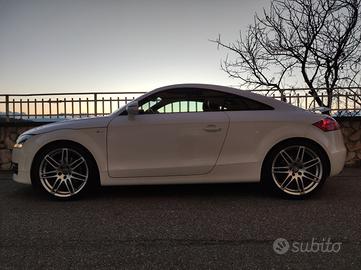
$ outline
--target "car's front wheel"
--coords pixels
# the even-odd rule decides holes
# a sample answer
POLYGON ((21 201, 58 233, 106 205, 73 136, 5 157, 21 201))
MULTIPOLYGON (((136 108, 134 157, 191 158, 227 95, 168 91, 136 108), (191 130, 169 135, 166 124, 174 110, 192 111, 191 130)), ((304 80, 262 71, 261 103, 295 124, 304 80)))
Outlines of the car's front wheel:
POLYGON ((262 181, 267 187, 279 194, 287 197, 296 198, 301 198, 314 193, 320 189, 328 176, 328 164, 327 159, 322 149, 315 144, 305 141, 300 141, 298 142, 286 142, 275 147, 268 155, 263 166, 262 181))
POLYGON ((36 187, 39 187, 48 194, 59 199, 69 199, 74 198, 85 192, 95 181, 94 177, 97 175, 94 162, 88 153, 81 147, 77 145, 67 144, 58 144, 47 147, 41 151, 34 162, 33 171, 33 181, 36 187))

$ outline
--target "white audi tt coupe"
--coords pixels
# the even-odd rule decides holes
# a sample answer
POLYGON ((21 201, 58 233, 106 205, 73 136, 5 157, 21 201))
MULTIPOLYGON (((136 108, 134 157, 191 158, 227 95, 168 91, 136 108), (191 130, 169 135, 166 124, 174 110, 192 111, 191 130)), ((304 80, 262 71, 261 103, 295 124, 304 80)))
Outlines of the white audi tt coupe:
POLYGON ((195 183, 245 182, 260 182, 272 191, 288 197, 299 198, 309 195, 320 189, 327 177, 340 173, 344 166, 346 151, 339 126, 333 118, 301 109, 277 100, 249 92, 221 86, 196 84, 184 84, 159 88, 140 97, 108 116, 70 120, 46 125, 29 130, 19 136, 13 150, 14 180, 21 183, 32 184, 53 197, 64 199, 73 198, 85 193, 89 188, 99 185, 129 185, 195 183))

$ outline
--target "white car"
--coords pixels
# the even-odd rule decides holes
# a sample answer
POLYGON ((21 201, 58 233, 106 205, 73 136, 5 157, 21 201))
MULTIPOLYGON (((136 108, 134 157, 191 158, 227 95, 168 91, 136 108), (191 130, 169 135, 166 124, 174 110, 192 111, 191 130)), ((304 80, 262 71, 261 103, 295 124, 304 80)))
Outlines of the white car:
POLYGON ((313 193, 320 189, 327 177, 340 173, 344 166, 346 151, 339 126, 333 118, 307 111, 277 100, 249 92, 221 86, 197 84, 184 84, 159 88, 144 95, 108 116, 102 117, 70 120, 46 125, 29 130, 19 136, 13 150, 14 180, 21 183, 32 184, 54 197, 65 199, 72 198, 84 193, 91 187, 99 185, 128 185, 196 183, 245 182, 261 182, 271 190, 289 197, 303 197, 313 193))

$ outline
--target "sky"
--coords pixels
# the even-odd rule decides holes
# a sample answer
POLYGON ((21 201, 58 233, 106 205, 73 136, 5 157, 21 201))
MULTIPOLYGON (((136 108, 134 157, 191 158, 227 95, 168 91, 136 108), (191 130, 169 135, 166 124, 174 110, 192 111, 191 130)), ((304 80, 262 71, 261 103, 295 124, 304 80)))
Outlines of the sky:
POLYGON ((226 51, 218 50, 216 44, 209 41, 221 34, 223 41, 234 41, 239 35, 239 30, 245 30, 252 21, 255 12, 262 12, 263 7, 268 8, 270 0, 156 0, 0 0, 0 94, 13 93, 47 93, 101 91, 147 91, 166 85, 180 83, 205 83, 225 85, 236 85, 238 81, 230 78, 220 68, 220 62, 226 51))

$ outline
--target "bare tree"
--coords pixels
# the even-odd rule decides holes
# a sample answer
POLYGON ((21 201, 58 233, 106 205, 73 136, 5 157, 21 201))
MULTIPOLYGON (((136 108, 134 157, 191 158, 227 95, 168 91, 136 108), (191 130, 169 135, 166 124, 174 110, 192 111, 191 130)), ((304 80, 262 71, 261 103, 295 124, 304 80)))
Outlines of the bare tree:
POLYGON ((290 83, 290 76, 295 76, 303 79, 315 101, 320 106, 331 107, 333 94, 337 94, 341 86, 350 88, 360 85, 360 61, 361 25, 359 20, 360 6, 360 0, 272 0, 269 11, 264 10, 261 15, 255 15, 254 23, 250 25, 245 35, 240 34, 240 39, 232 43, 223 43, 220 36, 215 41, 219 47, 227 49, 235 58, 226 57, 222 63, 222 67, 230 76, 241 80, 242 85, 254 88, 265 87, 272 90, 278 90, 282 93, 283 88, 297 86, 290 83), (320 88, 326 89, 327 100, 325 104, 320 97, 320 88))

